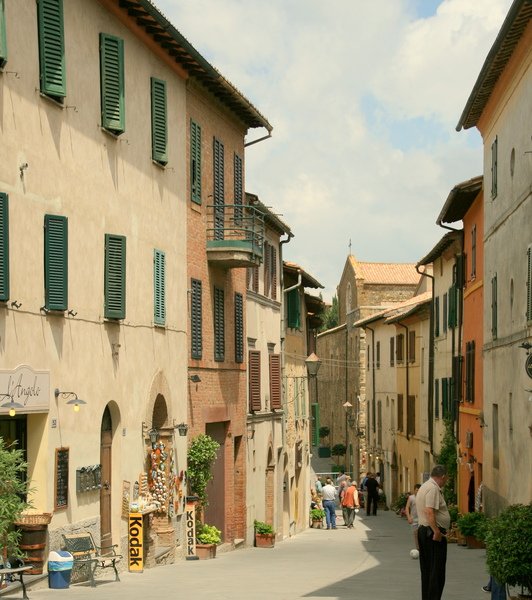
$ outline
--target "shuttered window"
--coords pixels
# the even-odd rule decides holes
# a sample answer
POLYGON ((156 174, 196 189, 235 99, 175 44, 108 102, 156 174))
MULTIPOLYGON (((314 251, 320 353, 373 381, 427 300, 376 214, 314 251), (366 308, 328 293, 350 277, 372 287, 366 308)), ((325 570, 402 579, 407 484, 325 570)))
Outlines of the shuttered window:
POLYGON ((224 208, 225 202, 224 179, 224 144, 219 140, 215 138, 213 140, 213 193, 214 215, 214 236, 216 240, 224 240, 224 208))
POLYGON ((390 366, 394 367, 395 361, 395 337, 392 336, 390 339, 390 366))
POLYGON ((292 290, 286 294, 287 308, 287 325, 289 328, 300 329, 300 305, 299 288, 297 288, 292 290))
POLYGON ((242 158, 235 153, 234 156, 234 205, 235 203, 234 211, 234 215, 236 223, 241 222, 243 215, 243 163, 242 158))
POLYGON ((380 341, 377 341, 376 344, 376 350, 375 355, 376 361, 375 359, 376 365, 376 369, 380 369, 380 341))
POLYGON ((404 361, 404 334, 398 334, 396 337, 396 358, 397 364, 403 363, 404 361))
POLYGON ((271 261, 270 249, 270 245, 265 240, 263 247, 263 252, 264 260, 263 264, 264 280, 264 296, 269 297, 270 294, 271 278, 270 259, 271 261))
POLYGON ((450 416, 450 383, 449 385, 450 379, 448 378, 444 378, 441 380, 442 384, 442 417, 447 420, 450 416))
POLYGON ((259 289, 259 268, 257 267, 253 267, 252 270, 252 289, 253 291, 258 293, 259 289))
POLYGON ((491 196, 493 200, 497 195, 497 178, 498 146, 498 139, 496 136, 491 147, 491 160, 492 158, 491 171, 492 178, 491 185, 491 196))
POLYGON ((312 446, 318 446, 320 441, 319 434, 320 423, 319 412, 319 403, 311 403, 311 442, 312 446))
POLYGON ((465 396, 465 400, 472 403, 474 402, 475 386, 474 388, 475 370, 475 341, 471 341, 466 343, 466 353, 465 396))
POLYGON ((63 216, 45 215, 44 234, 45 304, 46 309, 53 311, 63 311, 67 310, 68 304, 68 222, 67 218, 63 216))
POLYGON ((126 238, 122 236, 110 234, 105 234, 105 241, 104 302, 104 314, 106 319, 124 319, 126 315, 126 238))
POLYGON ((272 410, 279 410, 282 408, 281 393, 281 366, 280 355, 271 353, 269 356, 269 366, 270 388, 270 406, 272 410))
POLYGON ((398 419, 397 421, 398 425, 398 429, 399 431, 403 431, 404 427, 403 422, 403 394, 398 394, 398 419))
POLYGON ((7 41, 6 32, 5 9, 5 0, 0 0, 0 69, 6 64, 7 60, 7 41))
POLYGON ((447 332, 448 326, 448 295, 446 292, 443 296, 442 317, 442 325, 443 333, 447 332))
POLYGON ((235 293, 234 301, 235 321, 235 361, 238 363, 242 363, 244 359, 244 326, 243 303, 243 296, 239 293, 235 293))
POLYGON ((165 254, 163 251, 155 249, 153 261, 154 272, 154 323, 157 325, 164 325, 166 317, 165 292, 165 254))
POLYGON ((191 283, 192 294, 191 292, 191 357, 194 359, 202 359, 202 282, 192 278, 191 283))
POLYGON ((260 361, 261 355, 260 351, 250 349, 248 358, 249 378, 249 412, 256 412, 261 410, 261 378, 260 361))
POLYGON ((491 278, 491 327, 492 337, 494 340, 497 339, 498 333, 498 329, 497 300, 497 273, 491 278))
POLYGON ((477 244, 477 233, 476 224, 472 226, 471 235, 471 279, 474 279, 476 276, 476 266, 477 244))
POLYGON ((449 328, 453 328, 457 326, 458 297, 458 290, 454 285, 449 288, 448 297, 448 324, 449 328))
POLYGON ((532 245, 530 245, 527 250, 527 293, 526 314, 528 322, 532 321, 532 245))
POLYGON ((214 289, 214 357, 215 361, 224 361, 225 355, 225 331, 224 308, 224 290, 216 287, 214 289))
POLYGON ((434 415, 435 419, 439 419, 440 413, 440 381, 439 379, 435 379, 434 384, 434 415))
POLYGON ((4 193, 0 193, 0 301, 6 302, 9 298, 10 289, 9 288, 9 204, 8 195, 4 193))
POLYGON ((434 333, 435 337, 439 337, 440 333, 440 306, 439 297, 434 298, 434 333))
POLYGON ((274 246, 270 246, 271 254, 270 264, 271 272, 271 298, 275 300, 277 299, 277 250, 274 246))
POLYGON ((63 0, 38 0, 38 26, 40 70, 40 89, 42 93, 60 101, 66 96, 66 72, 65 63, 64 40, 63 0))
POLYGON ((166 81, 151 77, 151 107, 152 129, 152 160, 162 165, 166 165, 168 161, 167 150, 168 135, 167 130, 167 90, 166 81))
POLYGON ((415 435, 415 417, 416 419, 415 410, 415 401, 416 397, 413 395, 409 395, 407 398, 407 435, 415 435))
POLYGON ((192 120, 190 122, 190 174, 191 196, 192 201, 198 204, 202 204, 201 191, 201 126, 192 120))
POLYGON ((414 331, 409 331, 408 352, 408 358, 409 362, 414 363, 416 359, 416 332, 414 331))
POLYGON ((117 135, 125 131, 124 50, 124 43, 122 39, 108 34, 100 33, 100 69, 101 91, 101 109, 102 127, 117 135))

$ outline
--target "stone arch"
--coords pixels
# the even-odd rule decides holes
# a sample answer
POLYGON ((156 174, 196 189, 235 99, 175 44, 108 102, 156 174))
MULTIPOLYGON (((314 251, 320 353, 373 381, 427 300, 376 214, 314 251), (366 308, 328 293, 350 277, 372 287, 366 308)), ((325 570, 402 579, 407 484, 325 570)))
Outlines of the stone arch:
POLYGON ((170 388, 167 380, 163 372, 159 370, 154 377, 151 384, 148 396, 148 401, 146 405, 144 422, 147 424, 149 429, 153 427, 161 428, 164 427, 170 427, 173 421, 171 394, 170 388), (154 418, 158 422, 154 424, 154 418))
POLYGON ((265 521, 270 524, 274 524, 274 515, 275 511, 274 508, 276 495, 275 490, 275 464, 271 434, 268 444, 266 465, 265 472, 265 483, 264 487, 265 495, 264 501, 265 511, 265 521))

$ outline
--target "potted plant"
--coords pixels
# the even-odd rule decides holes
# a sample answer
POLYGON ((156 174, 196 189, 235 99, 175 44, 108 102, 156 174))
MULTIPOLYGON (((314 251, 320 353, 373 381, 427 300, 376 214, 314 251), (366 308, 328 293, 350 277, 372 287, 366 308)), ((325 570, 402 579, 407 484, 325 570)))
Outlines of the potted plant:
POLYGON ((325 511, 320 508, 315 508, 310 510, 310 514, 311 526, 313 528, 322 528, 323 523, 323 519, 325 516, 325 511))
POLYGON ((264 522, 254 520, 255 538, 255 546, 263 548, 273 548, 275 544, 275 532, 272 526, 264 522))
POLYGON ((453 504, 449 504, 448 508, 450 516, 451 525, 447 533, 447 539, 448 543, 457 543, 458 539, 456 538, 458 533, 456 523, 459 515, 459 511, 457 506, 453 504))
POLYGON ((486 553, 488 569, 491 576, 496 580, 497 584, 521 587, 521 592, 517 598, 530 598, 532 593, 532 562, 530 558, 532 550, 532 504, 524 505, 518 504, 510 506, 497 517, 490 519, 486 529, 485 541, 487 549, 486 553))
POLYGON ((206 490, 208 482, 212 479, 212 466, 217 456, 217 452, 219 445, 214 439, 205 434, 200 434, 192 440, 187 453, 187 471, 189 490, 190 494, 198 497, 197 512, 199 516, 207 505, 207 501, 206 490))
POLYGON ((465 513, 459 516, 457 522, 457 527, 462 534, 466 538, 467 547, 473 549, 485 548, 484 541, 483 543, 485 526, 487 521, 487 518, 485 514, 480 512, 472 512, 470 513, 465 513))
POLYGON ((321 458, 329 458, 331 455, 331 450, 329 445, 324 443, 324 438, 328 437, 330 433, 330 429, 326 425, 319 428, 318 432, 321 443, 318 449, 318 456, 321 458))
POLYGON ((331 452, 332 456, 336 457, 336 461, 338 465, 339 457, 340 457, 345 455, 347 449, 345 445, 346 444, 340 443, 339 444, 335 444, 332 448, 331 452))
POLYGON ((201 559, 206 559, 215 558, 217 545, 221 542, 221 531, 213 525, 203 524, 198 524, 198 527, 196 537, 197 542, 196 545, 196 555, 201 559))
POLYGON ((402 517, 405 516, 405 510, 409 495, 408 493, 404 493, 399 495, 395 502, 392 503, 391 508, 398 515, 402 517))

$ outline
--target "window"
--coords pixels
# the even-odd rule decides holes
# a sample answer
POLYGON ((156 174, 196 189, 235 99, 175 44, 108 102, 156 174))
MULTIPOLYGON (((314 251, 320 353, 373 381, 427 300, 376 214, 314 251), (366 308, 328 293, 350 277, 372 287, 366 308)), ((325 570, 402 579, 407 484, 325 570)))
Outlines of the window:
POLYGON ((286 294, 287 298, 287 324, 289 328, 300 329, 300 305, 299 288, 297 288, 292 290, 286 294))
POLYGON ((248 359, 249 377, 248 379, 249 383, 249 412, 261 411, 261 393, 260 389, 261 385, 261 376, 260 363, 261 355, 260 351, 254 350, 250 350, 248 359))
POLYGON ((234 317, 235 327, 235 362, 239 363, 243 363, 244 343, 244 327, 243 304, 243 296, 239 293, 235 293, 234 300, 235 301, 234 308, 235 313, 234 317))
POLYGON ((243 215, 243 163, 242 158, 235 153, 234 157, 234 217, 236 222, 241 222, 243 215))
POLYGON ((105 234, 105 241, 104 302, 104 314, 106 319, 124 319, 126 315, 126 237, 117 235, 105 234))
POLYGON ((491 195, 492 199, 496 198, 497 194, 497 155, 498 139, 496 136, 491 147, 491 160, 492 158, 491 171, 492 178, 491 187, 491 195))
POLYGON ((440 333, 440 308, 439 297, 434 298, 434 333, 435 337, 439 337, 440 333))
POLYGON ((269 353, 269 365, 270 387, 270 408, 273 410, 278 410, 282 408, 281 397, 281 371, 280 354, 269 353))
POLYGON ((395 338, 393 335, 390 339, 390 366, 394 367, 395 359, 395 338))
POLYGON ((9 299, 10 290, 9 289, 9 216, 8 195, 4 193, 0 193, 0 301, 5 302, 9 299))
POLYGON ((454 285, 449 288, 448 297, 448 324, 449 328, 453 328, 457 326, 458 321, 457 316, 457 303, 458 291, 454 285))
POLYGON ((166 312, 165 301, 165 254, 163 251, 155 249, 153 262, 154 266, 154 323, 157 325, 164 325, 165 323, 166 312))
POLYGON ((434 384, 434 415, 435 419, 439 419, 440 413, 440 383, 439 379, 435 379, 434 384))
POLYGON ((494 340, 497 339, 498 332, 497 329, 497 273, 492 277, 491 282, 491 327, 492 337, 494 340))
POLYGON ((408 358, 409 362, 414 363, 416 359, 416 332, 414 331, 409 331, 408 354, 408 358))
POLYGON ((202 281, 193 278, 191 282, 191 357, 194 359, 202 359, 202 281))
POLYGON ((7 61, 7 41, 6 32, 5 11, 4 0, 0 0, 0 68, 4 67, 7 61))
POLYGON ((190 125, 190 174, 191 196, 192 201, 198 204, 202 204, 201 191, 201 127, 195 122, 191 120, 190 125))
POLYGON ((407 398, 407 435, 415 435, 415 395, 409 395, 407 398))
POLYGON ((167 128, 167 94, 166 81, 151 77, 151 108, 152 130, 152 160, 157 163, 164 166, 168 163, 167 148, 168 139, 167 128))
POLYGON ((224 144, 219 140, 215 138, 213 140, 213 193, 214 215, 214 236, 215 240, 224 240, 224 208, 225 202, 224 179, 224 144))
POLYGON ((397 364, 402 363, 403 363, 404 359, 404 334, 398 334, 396 337, 397 340, 396 345, 396 358, 397 364))
POLYGON ((122 39, 108 34, 100 33, 100 69, 101 91, 101 109, 102 127, 116 135, 122 134, 125 130, 124 62, 124 43, 122 39))
POLYGON ((476 276, 476 266, 477 244, 477 233, 476 224, 472 226, 471 235, 471 279, 474 279, 476 276))
POLYGON ((380 369, 380 341, 377 341, 376 344, 376 368, 379 369, 380 369))
POLYGON ((494 468, 499 469, 499 429, 498 408, 498 404, 492 404, 492 417, 493 435, 492 439, 493 447, 492 445, 493 465, 494 468))
POLYGON ((271 281, 271 298, 275 300, 277 299, 277 250, 274 246, 270 246, 270 251, 271 255, 270 259, 271 281))
POLYGON ((68 304, 68 222, 67 218, 63 216, 45 215, 44 232, 45 306, 47 310, 56 311, 63 311, 67 310, 68 304))
POLYGON ((66 85, 64 41, 63 0, 38 0, 38 26, 40 73, 40 92, 56 100, 61 102, 66 95, 66 85))
POLYGON ((447 420, 450 416, 450 387, 448 378, 444 378, 441 380, 442 386, 442 417, 447 420))
POLYGON ((398 411, 398 431, 403 431, 403 394, 398 394, 398 407, 397 405, 398 411))
POLYGON ((225 353, 225 331, 224 308, 224 290, 216 287, 214 289, 214 357, 215 361, 224 361, 225 353))
POLYGON ((532 245, 530 245, 527 250, 527 299, 526 308, 527 320, 528 322, 532 321, 532 245))
POLYGON ((311 442, 312 446, 319 446, 319 430, 320 426, 319 409, 319 403, 311 403, 311 442))
POLYGON ((444 333, 447 332, 448 326, 448 295, 446 292, 443 296, 442 318, 443 322, 442 323, 442 328, 444 333))
POLYGON ((268 298, 270 294, 271 280, 271 272, 270 261, 271 257, 270 252, 270 246, 268 242, 264 241, 263 248, 263 267, 264 277, 263 281, 264 289, 264 295, 268 298))
POLYGON ((475 390, 474 386, 475 372, 475 341, 471 341, 466 343, 466 353, 465 396, 465 400, 469 402, 474 402, 474 396, 475 390))

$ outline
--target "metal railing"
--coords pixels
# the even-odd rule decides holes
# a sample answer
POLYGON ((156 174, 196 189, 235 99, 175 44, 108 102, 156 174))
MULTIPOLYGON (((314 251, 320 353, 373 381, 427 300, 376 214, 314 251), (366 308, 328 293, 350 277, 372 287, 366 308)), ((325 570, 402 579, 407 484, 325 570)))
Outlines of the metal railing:
POLYGON ((248 205, 238 204, 226 204, 219 203, 207 206, 207 242, 209 248, 239 248, 250 252, 262 259, 264 236, 264 214, 256 208, 248 205))

